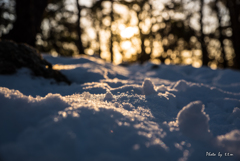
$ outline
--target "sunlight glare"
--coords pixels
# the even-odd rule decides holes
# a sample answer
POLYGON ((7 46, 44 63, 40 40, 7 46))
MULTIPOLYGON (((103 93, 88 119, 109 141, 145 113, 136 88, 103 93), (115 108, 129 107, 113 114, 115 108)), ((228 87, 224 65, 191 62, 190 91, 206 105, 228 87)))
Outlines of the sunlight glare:
POLYGON ((136 50, 132 47, 130 47, 126 52, 124 55, 125 58, 130 59, 132 58, 133 57, 131 56, 136 54, 136 50))
POLYGON ((124 41, 122 42, 121 43, 121 47, 123 50, 127 50, 127 49, 131 48, 132 45, 130 41, 124 41))
POLYGON ((70 70, 75 69, 81 65, 76 64, 78 65, 64 65, 60 64, 56 64, 54 65, 53 65, 52 69, 57 70, 70 70))
POLYGON ((185 50, 184 49, 181 53, 182 56, 185 57, 191 57, 192 55, 191 51, 185 50))
POLYGON ((169 65, 171 63, 170 59, 165 59, 164 63, 167 65, 169 65))
POLYGON ((192 66, 196 68, 200 68, 202 64, 201 61, 194 61, 192 65, 192 66))
POLYGON ((51 55, 54 57, 57 57, 58 55, 59 54, 55 51, 51 51, 51 55))
POLYGON ((124 30, 126 28, 124 24, 120 24, 118 27, 120 31, 121 29, 121 31, 124 30))
POLYGON ((130 38, 136 33, 136 29, 132 27, 129 27, 125 28, 125 29, 121 31, 121 37, 124 38, 130 38))
POLYGON ((122 54, 118 52, 117 51, 114 55, 114 62, 115 64, 119 64, 122 63, 122 54))
POLYGON ((217 68, 217 64, 214 62, 213 61, 210 65, 210 68, 214 70, 218 69, 217 68))

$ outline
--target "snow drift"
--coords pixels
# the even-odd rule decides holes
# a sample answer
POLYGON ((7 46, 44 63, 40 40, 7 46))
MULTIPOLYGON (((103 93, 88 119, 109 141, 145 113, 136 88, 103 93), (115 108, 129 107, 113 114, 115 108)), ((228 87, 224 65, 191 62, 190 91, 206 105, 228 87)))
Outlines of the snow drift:
POLYGON ((108 160, 121 161, 146 160, 150 161, 165 160, 219 160, 222 153, 221 160, 238 160, 240 156, 239 150, 240 132, 240 119, 239 115, 240 99, 240 72, 228 70, 212 70, 204 67, 198 69, 188 66, 171 66, 162 65, 156 69, 152 69, 153 63, 148 63, 142 66, 136 64, 128 67, 115 66, 104 62, 96 58, 64 58, 45 55, 44 57, 69 78, 74 83, 70 86, 63 83, 57 84, 54 80, 35 77, 32 77, 28 69, 22 68, 15 75, 7 76, 0 76, 0 125, 1 129, 0 146, 0 159, 4 161, 35 160, 44 160, 48 161, 57 160, 61 161, 70 160, 108 160), (205 156, 211 153, 217 156, 205 156))

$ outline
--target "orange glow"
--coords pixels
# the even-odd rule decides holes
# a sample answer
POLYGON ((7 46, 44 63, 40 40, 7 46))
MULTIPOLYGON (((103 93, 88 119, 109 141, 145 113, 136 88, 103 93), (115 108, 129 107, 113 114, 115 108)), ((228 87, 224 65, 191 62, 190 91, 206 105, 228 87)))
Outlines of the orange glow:
POLYGON ((122 42, 121 43, 121 47, 123 50, 127 50, 127 49, 131 48, 132 45, 130 41, 124 41, 122 42))
POLYGON ((115 52, 114 57, 114 62, 115 64, 119 64, 122 63, 122 57, 121 53, 117 52, 115 52))
POLYGON ((74 69, 80 66, 81 65, 67 65, 55 64, 52 68, 55 70, 69 70, 74 69))
POLYGON ((124 29, 123 29, 120 34, 122 38, 130 38, 134 36, 134 35, 137 31, 137 29, 132 27, 128 27, 124 29))
POLYGON ((202 64, 201 60, 197 61, 194 61, 192 65, 192 66, 196 68, 200 68, 202 64))

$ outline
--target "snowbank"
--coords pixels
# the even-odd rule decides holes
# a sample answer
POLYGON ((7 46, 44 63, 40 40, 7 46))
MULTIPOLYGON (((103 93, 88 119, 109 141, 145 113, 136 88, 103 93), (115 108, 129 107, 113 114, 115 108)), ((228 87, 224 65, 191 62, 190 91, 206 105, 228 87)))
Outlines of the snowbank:
POLYGON ((207 141, 211 139, 211 134, 209 129, 208 120, 209 122, 209 117, 204 111, 204 106, 201 101, 194 101, 196 102, 192 102, 186 106, 181 110, 179 112, 177 116, 177 121, 181 132, 185 135, 191 138, 193 138, 199 140, 207 141))
POLYGON ((95 58, 69 58, 53 57, 45 55, 44 57, 53 64, 70 79, 74 82, 70 87, 64 83, 58 84, 53 80, 47 80, 43 78, 32 77, 28 69, 20 69, 17 74, 9 76, 0 76, 0 125, 1 129, 0 146, 0 160, 6 161, 33 160, 52 160, 85 160, 108 160, 121 161, 146 160, 150 161, 165 160, 219 160, 222 153, 221 160, 238 160, 240 156, 239 150, 240 128, 239 110, 240 106, 240 82, 240 73, 232 70, 213 70, 206 68, 195 68, 188 66, 171 66, 162 65, 157 68, 152 69, 153 64, 149 63, 142 66, 136 64, 126 68, 112 65, 95 58))

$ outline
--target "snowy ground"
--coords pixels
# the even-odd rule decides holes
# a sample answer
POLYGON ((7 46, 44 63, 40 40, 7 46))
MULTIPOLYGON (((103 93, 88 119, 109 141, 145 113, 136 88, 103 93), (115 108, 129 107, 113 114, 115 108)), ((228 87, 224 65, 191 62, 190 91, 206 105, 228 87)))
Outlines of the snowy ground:
POLYGON ((190 66, 172 66, 160 65, 157 69, 151 62, 141 66, 136 64, 129 67, 114 66, 96 58, 63 58, 44 55, 45 58, 59 69, 74 83, 70 86, 63 83, 58 84, 53 80, 35 77, 31 76, 31 72, 27 69, 20 69, 17 74, 8 76, 0 75, 0 161, 7 161, 91 161, 181 161, 188 160, 192 161, 211 160, 240 160, 240 72, 229 70, 213 70, 206 68, 194 68, 190 66))

